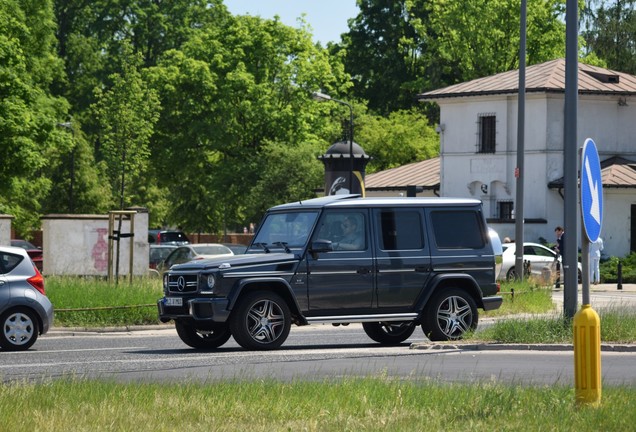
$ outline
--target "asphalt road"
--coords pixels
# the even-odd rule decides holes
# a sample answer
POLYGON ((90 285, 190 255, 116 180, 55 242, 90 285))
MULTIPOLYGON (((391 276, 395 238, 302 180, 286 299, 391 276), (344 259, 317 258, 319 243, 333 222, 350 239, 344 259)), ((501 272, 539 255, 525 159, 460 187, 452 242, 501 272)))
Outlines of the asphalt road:
MULTIPOLYGON (((280 350, 268 352, 249 352, 238 347, 232 339, 218 350, 206 352, 193 350, 182 343, 172 328, 125 332, 93 333, 67 333, 53 332, 40 338, 30 351, 17 353, 0 351, 0 377, 2 381, 27 380, 37 381, 71 376, 87 378, 105 378, 123 382, 164 382, 209 381, 231 379, 319 380, 358 376, 387 376, 413 380, 438 380, 444 382, 496 382, 532 385, 573 385, 573 352, 566 347, 558 351, 480 350, 459 348, 435 349, 412 349, 412 345, 421 347, 426 341, 419 328, 408 342, 398 347, 382 347, 367 338, 360 325, 334 328, 325 326, 293 327, 289 339, 280 350)), ((636 352, 602 352, 602 371, 604 385, 636 385, 636 352)))

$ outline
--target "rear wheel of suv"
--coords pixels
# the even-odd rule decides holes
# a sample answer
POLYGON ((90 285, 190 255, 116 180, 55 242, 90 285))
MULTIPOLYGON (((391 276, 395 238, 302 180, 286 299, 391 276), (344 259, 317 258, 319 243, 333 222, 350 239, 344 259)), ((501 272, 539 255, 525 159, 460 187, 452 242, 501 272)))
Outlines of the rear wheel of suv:
POLYGON ((404 341, 410 337, 414 331, 416 326, 415 322, 363 322, 363 328, 366 334, 373 340, 385 345, 396 345, 404 341))
POLYGON ((212 349, 217 348, 226 343, 232 335, 227 324, 217 324, 207 329, 198 329, 190 322, 179 320, 175 320, 175 327, 179 337, 185 344, 193 348, 200 349, 212 349))
POLYGON ((424 312, 425 315, 422 321, 422 328, 426 336, 432 341, 441 341, 461 339, 466 332, 476 329, 478 320, 476 301, 465 290, 458 288, 444 288, 428 302, 424 312))
POLYGON ((0 347, 8 351, 21 351, 29 349, 36 341, 39 333, 38 326, 38 322, 35 313, 31 310, 24 308, 19 308, 6 311, 0 318, 0 323, 2 326, 2 330, 0 333, 0 347))
POLYGON ((288 337, 291 326, 291 313, 289 307, 283 298, 274 293, 266 291, 257 291, 246 294, 240 301, 230 318, 230 327, 233 337, 243 348, 255 350, 269 350, 279 348, 288 337))

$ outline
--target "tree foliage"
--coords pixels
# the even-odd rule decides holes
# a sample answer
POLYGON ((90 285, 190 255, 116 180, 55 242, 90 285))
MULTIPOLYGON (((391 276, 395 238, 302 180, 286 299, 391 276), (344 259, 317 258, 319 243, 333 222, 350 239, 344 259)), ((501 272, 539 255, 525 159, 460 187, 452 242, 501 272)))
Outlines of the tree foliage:
POLYGON ((14 226, 17 232, 25 232, 39 224, 39 215, 42 209, 41 204, 51 187, 51 181, 45 175, 50 163, 50 158, 57 151, 57 147, 70 146, 70 139, 59 136, 54 131, 57 119, 65 117, 68 107, 66 100, 52 96, 49 88, 62 72, 61 63, 55 54, 54 22, 51 3, 45 0, 37 1, 1 0, 0 5, 0 161, 0 182, 4 186, 0 198, 0 212, 15 215, 14 226))
MULTIPOLYGON (((298 29, 283 25, 278 19, 231 15, 221 0, 0 0, 0 179, 5 187, 0 193, 0 212, 15 215, 15 227, 20 235, 38 226, 40 214, 69 212, 100 213, 116 207, 132 205, 148 207, 152 225, 172 225, 195 231, 219 231, 257 222, 265 208, 280 202, 307 198, 323 187, 323 165, 316 159, 333 143, 348 138, 349 108, 337 103, 312 101, 311 92, 320 90, 353 106, 355 139, 373 159, 366 169, 371 172, 437 156, 440 142, 432 127, 437 113, 415 102, 417 93, 518 67, 519 3, 515 0, 426 1, 422 0, 358 0, 360 13, 349 22, 350 29, 341 42, 325 49, 313 42, 309 26, 300 19, 298 29)), ((634 0, 587 0, 584 12, 586 57, 611 68, 635 73, 634 0)), ((564 0, 543 0, 528 2, 527 63, 533 64, 563 56, 565 48, 564 0)))
POLYGON ((582 33, 588 53, 593 53, 597 57, 605 61, 606 65, 611 69, 636 75, 636 0, 616 0, 610 1, 591 2, 587 9, 587 17, 585 29, 582 33), (593 8, 598 2, 598 8, 593 8))

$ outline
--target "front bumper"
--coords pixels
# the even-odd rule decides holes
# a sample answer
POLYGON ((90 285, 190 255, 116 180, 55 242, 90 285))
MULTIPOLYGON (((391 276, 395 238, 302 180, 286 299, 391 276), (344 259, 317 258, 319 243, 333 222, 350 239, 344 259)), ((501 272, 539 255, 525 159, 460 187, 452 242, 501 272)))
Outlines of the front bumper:
POLYGON ((204 321, 223 322, 227 321, 230 312, 228 308, 229 303, 228 299, 222 298, 183 298, 183 302, 182 306, 168 306, 165 296, 157 302, 159 318, 162 322, 166 322, 172 319, 177 319, 190 318, 199 321, 204 321))

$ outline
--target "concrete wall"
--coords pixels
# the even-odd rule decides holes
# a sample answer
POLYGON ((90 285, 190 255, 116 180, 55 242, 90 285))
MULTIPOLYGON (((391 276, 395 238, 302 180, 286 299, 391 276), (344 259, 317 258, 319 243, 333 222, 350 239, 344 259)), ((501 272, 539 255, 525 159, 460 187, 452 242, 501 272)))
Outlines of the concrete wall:
POLYGON ((13 216, 4 214, 0 214, 0 245, 5 246, 10 246, 11 234, 11 227, 13 216))
MULTIPOLYGON (((108 215, 47 215, 42 217, 43 245, 43 274, 48 275, 108 276, 109 220, 108 215)), ((130 243, 133 240, 133 275, 146 275, 149 265, 149 246, 147 241, 148 229, 148 211, 138 211, 134 217, 134 237, 121 239, 120 243, 119 276, 130 275, 129 257, 130 243)), ((132 233, 130 219, 124 219, 122 224, 121 233, 132 233)), ((117 242, 113 242, 113 266, 116 261, 117 242)), ((114 229, 119 229, 116 221, 114 229)), ((117 273, 113 267, 113 274, 117 273)))

